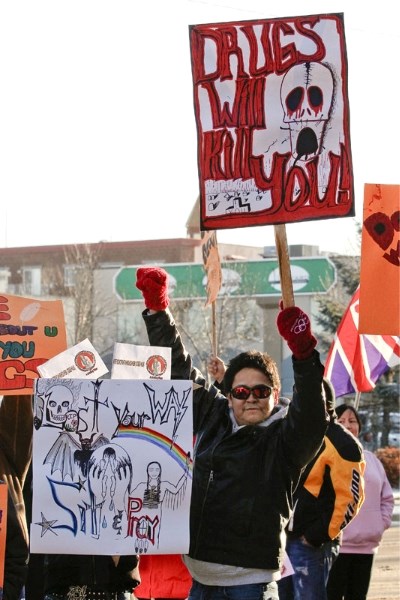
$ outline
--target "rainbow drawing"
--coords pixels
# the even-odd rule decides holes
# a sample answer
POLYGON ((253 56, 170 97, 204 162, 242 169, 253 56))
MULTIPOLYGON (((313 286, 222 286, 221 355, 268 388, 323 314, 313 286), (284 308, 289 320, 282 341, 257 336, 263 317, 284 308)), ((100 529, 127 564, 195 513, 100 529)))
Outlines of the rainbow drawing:
POLYGON ((187 467, 187 463, 189 463, 189 471, 192 471, 193 465, 193 461, 189 452, 189 461, 188 458, 188 452, 186 451, 171 439, 160 432, 145 427, 141 428, 135 427, 131 425, 125 426, 121 424, 117 430, 117 437, 135 439, 148 442, 155 445, 166 453, 185 470, 187 467))

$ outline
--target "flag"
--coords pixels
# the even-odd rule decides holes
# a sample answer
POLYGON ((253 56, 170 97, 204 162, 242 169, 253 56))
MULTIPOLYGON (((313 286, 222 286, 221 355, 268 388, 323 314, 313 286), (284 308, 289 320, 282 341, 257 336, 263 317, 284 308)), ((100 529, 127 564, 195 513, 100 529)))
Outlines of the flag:
POLYGON ((337 397, 350 393, 370 391, 374 388, 377 380, 388 368, 400 364, 400 337, 388 335, 369 335, 359 334, 358 328, 359 320, 359 305, 360 287, 358 287, 340 323, 333 342, 328 353, 325 368, 325 377, 331 381, 337 397))

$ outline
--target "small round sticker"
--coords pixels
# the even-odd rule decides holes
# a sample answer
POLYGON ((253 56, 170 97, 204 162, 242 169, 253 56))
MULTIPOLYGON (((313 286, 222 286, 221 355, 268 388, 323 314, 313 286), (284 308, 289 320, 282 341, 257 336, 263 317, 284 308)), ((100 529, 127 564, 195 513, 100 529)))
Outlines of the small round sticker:
POLYGON ((158 355, 152 355, 147 359, 146 363, 146 367, 151 376, 156 377, 161 377, 165 373, 167 366, 167 362, 162 356, 158 355))
POLYGON ((81 350, 75 357, 75 363, 78 369, 85 372, 90 371, 95 365, 95 357, 93 353, 86 350, 81 350))

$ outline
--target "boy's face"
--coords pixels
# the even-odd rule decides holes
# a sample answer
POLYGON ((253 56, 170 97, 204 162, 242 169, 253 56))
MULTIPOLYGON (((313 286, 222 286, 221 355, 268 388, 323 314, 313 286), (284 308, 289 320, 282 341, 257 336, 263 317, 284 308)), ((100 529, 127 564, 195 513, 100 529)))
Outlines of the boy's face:
POLYGON ((235 375, 232 386, 232 390, 227 394, 229 405, 232 409, 238 425, 248 425, 260 423, 268 418, 278 401, 278 394, 277 390, 273 389, 271 380, 263 373, 257 369, 249 368, 243 368, 235 375), (248 395, 248 399, 241 399, 235 398, 235 394, 243 397, 248 395), (250 394, 248 393, 249 388, 257 388, 250 394))

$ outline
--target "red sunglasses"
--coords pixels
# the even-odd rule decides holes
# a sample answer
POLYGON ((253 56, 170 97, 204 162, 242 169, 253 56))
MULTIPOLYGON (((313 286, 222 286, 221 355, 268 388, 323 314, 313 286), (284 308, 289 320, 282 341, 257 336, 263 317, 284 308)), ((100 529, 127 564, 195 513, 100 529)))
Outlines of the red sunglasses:
POLYGON ((269 398, 272 392, 273 388, 264 384, 260 384, 255 386, 251 387, 244 385, 240 385, 235 387, 231 389, 231 394, 235 399, 242 400, 246 400, 250 397, 251 393, 255 399, 265 399, 269 398))

